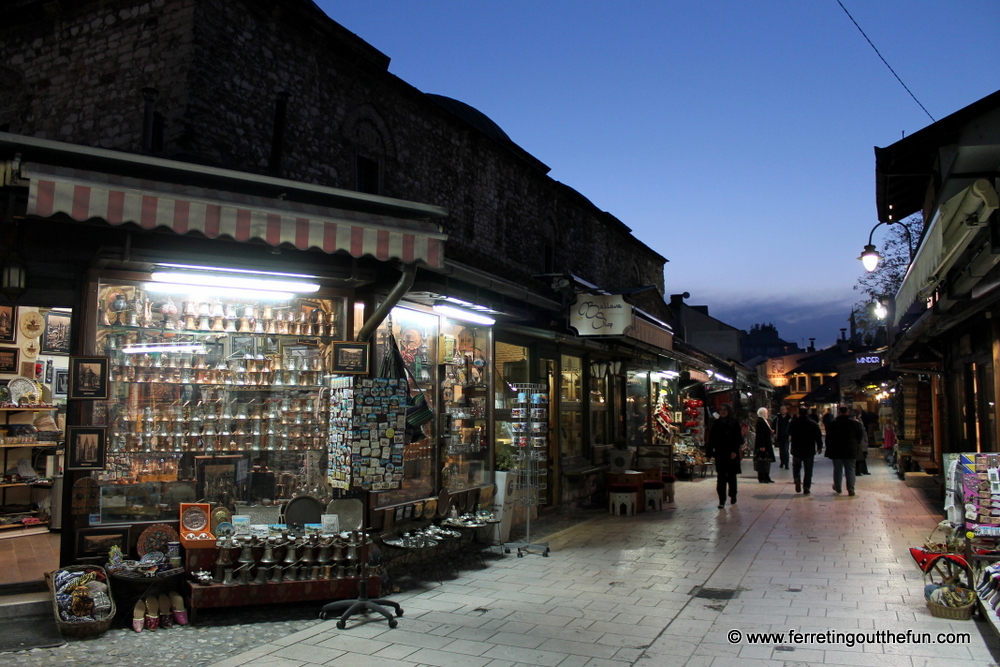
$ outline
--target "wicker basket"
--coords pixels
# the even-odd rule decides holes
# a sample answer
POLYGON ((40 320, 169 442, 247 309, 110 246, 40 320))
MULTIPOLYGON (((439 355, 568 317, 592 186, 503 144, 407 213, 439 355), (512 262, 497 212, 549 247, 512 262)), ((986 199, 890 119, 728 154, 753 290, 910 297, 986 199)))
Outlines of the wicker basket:
POLYGON ((954 620, 968 620, 972 617, 975 606, 975 601, 967 605, 959 607, 950 607, 927 600, 927 605, 932 615, 936 617, 954 620))
POLYGON ((116 608, 111 589, 110 578, 103 567, 95 565, 71 565, 60 568, 57 572, 61 570, 73 572, 80 571, 97 570, 104 574, 104 580, 108 587, 107 594, 110 601, 110 608, 104 619, 88 622, 70 623, 63 620, 59 612, 54 581, 55 572, 46 572, 44 577, 50 591, 54 615, 58 630, 63 636, 74 637, 88 637, 103 633, 110 627, 116 615, 116 608))

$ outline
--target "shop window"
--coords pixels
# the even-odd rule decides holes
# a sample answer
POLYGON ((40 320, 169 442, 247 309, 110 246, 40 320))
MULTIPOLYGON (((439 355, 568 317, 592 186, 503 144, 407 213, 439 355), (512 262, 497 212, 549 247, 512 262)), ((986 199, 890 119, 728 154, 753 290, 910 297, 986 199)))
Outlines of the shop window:
POLYGON ((334 341, 344 340, 346 298, 336 297, 317 298, 246 291, 223 294, 219 289, 106 280, 98 284, 96 350, 99 357, 106 357, 105 378, 108 399, 94 401, 92 423, 105 428, 106 463, 91 473, 101 488, 101 521, 108 523, 177 519, 180 502, 202 501, 221 504, 239 515, 253 506, 275 508, 277 500, 305 494, 327 500, 329 414, 324 399, 328 375, 334 371, 334 341))
MULTIPOLYGON (((423 393, 435 414, 439 416, 438 404, 439 398, 436 389, 442 380, 439 356, 444 351, 439 346, 439 332, 440 322, 438 316, 398 306, 377 330, 376 338, 379 342, 375 355, 379 365, 385 354, 390 327, 404 363, 410 372, 409 384, 412 394, 415 387, 423 393)), ((409 428, 403 455, 403 479, 401 488, 376 494, 375 505, 382 506, 414 501, 436 495, 440 471, 434 445, 438 427, 444 429, 443 434, 450 433, 450 426, 442 416, 435 423, 435 419, 417 429, 409 428)))
POLYGON ((530 382, 528 348, 520 346, 497 342, 495 347, 494 380, 494 434, 496 470, 509 470, 513 466, 516 453, 514 423, 523 419, 512 419, 511 411, 518 408, 517 401, 518 396, 514 386, 530 382))
POLYGON ((582 414, 583 404, 583 391, 582 362, 580 357, 561 355, 560 407, 560 454, 563 458, 580 456, 584 455, 582 414))
POLYGON ((649 423, 649 400, 648 377, 647 372, 629 371, 627 375, 626 398, 626 426, 627 442, 629 447, 638 447, 646 442, 649 423))

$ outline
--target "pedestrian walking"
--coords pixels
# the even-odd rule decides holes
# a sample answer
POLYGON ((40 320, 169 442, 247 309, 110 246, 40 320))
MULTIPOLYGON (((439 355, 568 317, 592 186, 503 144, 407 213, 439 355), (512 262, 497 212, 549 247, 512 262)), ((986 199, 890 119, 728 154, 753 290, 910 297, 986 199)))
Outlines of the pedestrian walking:
POLYGON ((737 476, 741 474, 740 449, 743 443, 743 438, 740 422, 736 419, 731 404, 725 403, 719 407, 718 416, 713 422, 706 448, 706 455, 710 458, 714 458, 717 477, 718 509, 724 508, 727 495, 734 506, 737 502, 737 476))
POLYGON ((866 475, 870 474, 868 470, 867 461, 867 456, 870 439, 868 429, 864 424, 864 413, 859 410, 854 413, 854 419, 862 428, 862 444, 858 452, 855 467, 855 472, 857 476, 866 475))
POLYGON ((773 430, 775 435, 775 443, 779 452, 779 469, 789 469, 789 448, 788 427, 792 417, 789 413, 788 406, 783 403, 779 408, 779 414, 775 417, 773 430))
POLYGON ((858 459, 865 435, 864 428, 861 423, 851 417, 850 407, 842 406, 838 408, 838 415, 827 429, 826 442, 826 456, 832 460, 834 469, 833 478, 833 490, 838 494, 842 493, 842 479, 846 477, 846 488, 849 496, 855 496, 855 464, 858 459))
POLYGON ((809 411, 804 405, 799 407, 798 416, 793 419, 789 425, 790 448, 792 459, 792 469, 796 492, 802 492, 805 496, 810 494, 814 460, 814 456, 823 452, 822 434, 818 423, 810 418, 809 411))
POLYGON ((770 474, 770 468, 775 459, 772 441, 773 433, 767 419, 769 411, 764 407, 760 407, 757 412, 758 417, 756 422, 755 431, 754 454, 754 467, 757 473, 759 483, 773 483, 770 474))

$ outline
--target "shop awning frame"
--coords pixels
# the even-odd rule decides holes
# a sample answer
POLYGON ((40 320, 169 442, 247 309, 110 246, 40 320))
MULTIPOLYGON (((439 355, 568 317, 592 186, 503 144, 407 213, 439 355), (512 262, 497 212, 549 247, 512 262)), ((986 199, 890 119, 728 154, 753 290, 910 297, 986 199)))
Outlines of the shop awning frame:
POLYGON ((445 235, 432 223, 373 213, 329 207, 198 187, 35 163, 27 163, 21 166, 21 177, 30 181, 27 214, 46 218, 62 213, 79 222, 98 219, 115 226, 131 223, 148 230, 160 227, 182 234, 197 232, 208 238, 228 237, 238 241, 260 240, 272 246, 289 244, 301 250, 317 249, 327 253, 344 251, 356 258, 370 256, 382 261, 397 260, 407 264, 420 263, 434 269, 443 269, 445 235))

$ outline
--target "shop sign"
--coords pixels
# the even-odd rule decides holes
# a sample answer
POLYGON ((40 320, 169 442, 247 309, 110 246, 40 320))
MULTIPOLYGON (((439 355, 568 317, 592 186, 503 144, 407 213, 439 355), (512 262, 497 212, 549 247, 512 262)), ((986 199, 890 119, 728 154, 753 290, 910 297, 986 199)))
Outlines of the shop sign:
POLYGON ((869 367, 873 366, 878 367, 882 367, 882 359, 880 354, 874 353, 868 353, 864 354, 857 354, 855 358, 856 366, 862 366, 869 367))
POLYGON ((631 305, 627 304, 621 295, 588 295, 580 294, 571 306, 569 326, 577 331, 579 336, 602 336, 623 335, 633 323, 633 311, 631 305))

